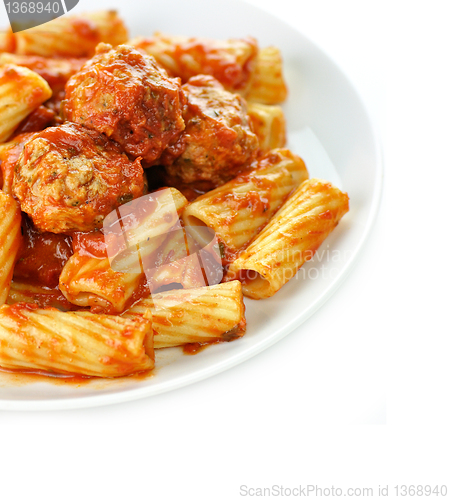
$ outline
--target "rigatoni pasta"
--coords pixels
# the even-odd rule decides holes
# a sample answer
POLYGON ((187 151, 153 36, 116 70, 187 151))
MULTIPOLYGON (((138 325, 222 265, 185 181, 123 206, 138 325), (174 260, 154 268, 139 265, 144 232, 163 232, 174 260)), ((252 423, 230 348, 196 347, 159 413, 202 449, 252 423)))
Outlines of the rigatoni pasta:
POLYGON ((201 266, 194 248, 192 248, 189 236, 184 228, 180 228, 170 233, 159 249, 152 268, 146 270, 146 277, 152 294, 161 288, 170 285, 177 284, 186 289, 202 287, 206 285, 201 266))
POLYGON ((286 125, 284 113, 280 106, 263 104, 254 102, 248 102, 248 114, 251 119, 254 131, 259 140, 259 147, 261 151, 265 153, 273 149, 285 147, 286 141, 286 125))
POLYGON ((265 104, 278 104, 283 102, 287 97, 288 92, 283 73, 283 64, 281 54, 278 48, 274 47, 268 47, 263 49, 257 54, 255 69, 249 90, 245 97, 249 101, 253 101, 265 104))
POLYGON ((117 45, 125 42, 128 38, 127 29, 115 10, 109 10, 61 17, 39 26, 15 33, 15 52, 20 55, 35 55, 47 57, 91 57, 95 52, 95 47, 101 42, 117 45))
POLYGON ((50 86, 53 92, 59 92, 64 90, 65 84, 71 76, 81 69, 82 65, 87 61, 83 58, 74 58, 48 57, 32 55, 22 55, 4 52, 6 53, 0 53, 0 65, 11 64, 26 67, 35 72, 45 79, 50 86))
POLYGON ((3 192, 12 195, 12 188, 14 180, 14 174, 15 166, 18 160, 26 142, 36 135, 32 133, 24 133, 15 136, 12 140, 0 144, 0 169, 3 177, 2 182, 0 185, 3 192))
POLYGON ((245 309, 242 293, 241 283, 237 280, 227 283, 218 284, 213 286, 187 290, 174 290, 154 295, 150 298, 142 300, 127 311, 123 316, 127 318, 143 317, 149 309, 152 314, 154 337, 154 345, 155 349, 184 345, 190 343, 207 343, 233 340, 245 334, 246 325, 244 313, 245 309))
POLYGON ((349 199, 347 194, 342 192, 328 182, 316 179, 311 179, 304 182, 287 201, 282 208, 262 231, 229 267, 227 279, 241 279, 243 286, 243 292, 245 296, 255 299, 261 299, 271 297, 286 283, 294 276, 297 271, 306 261, 310 260, 321 244, 336 226, 345 213, 349 210, 349 199))
POLYGON ((59 288, 69 302, 81 307, 89 307, 97 311, 103 311, 109 313, 120 313, 135 300, 139 298, 140 289, 144 281, 144 275, 140 273, 125 273, 114 271, 111 267, 108 258, 97 258, 86 255, 75 253, 68 261, 64 267, 59 280, 59 288))
POLYGON ((205 74, 213 76, 228 90, 245 94, 251 84, 258 48, 256 40, 250 37, 239 39, 218 40, 197 37, 175 36, 160 33, 156 33, 153 37, 147 38, 139 37, 127 42, 131 45, 151 55, 172 75, 181 78, 184 83, 190 78, 199 74, 205 74))
POLYGON ((13 133, 21 121, 41 104, 52 96, 52 92, 47 82, 40 76, 27 68, 11 64, 7 64, 0 67, 0 142, 5 142, 13 133))
POLYGON ((123 205, 115 211, 111 212, 104 221, 103 229, 105 234, 105 238, 108 257, 111 267, 114 271, 130 273, 145 273, 146 269, 151 269, 156 253, 171 231, 180 229, 179 215, 189 203, 178 189, 166 188, 136 199, 129 203, 123 205))
POLYGON ((83 18, 87 18, 95 27, 98 33, 101 42, 111 44, 112 46, 116 46, 120 44, 125 43, 128 38, 128 31, 122 18, 119 16, 117 11, 113 9, 103 10, 84 13, 79 17, 83 18))
POLYGON ((16 46, 14 34, 11 29, 10 27, 9 29, 0 31, 0 52, 14 52, 15 50, 15 46, 16 46))
POLYGON ((288 96, 280 51, 274 47, 261 49, 252 37, 223 40, 159 34, 129 41, 126 27, 115 11, 103 11, 63 17, 25 31, 0 33, 0 180, 0 367, 6 369, 91 377, 120 377, 154 368, 154 350, 184 345, 187 352, 205 344, 231 341, 244 335, 246 328, 244 296, 257 299, 269 297, 278 291, 312 255, 348 209, 348 196, 330 184, 310 177, 304 161, 286 147, 286 121, 280 104, 288 96))
POLYGON ((69 302, 58 288, 50 288, 47 286, 20 281, 14 279, 11 283, 8 295, 6 301, 7 304, 12 305, 20 302, 39 305, 40 308, 53 307, 65 311, 78 309, 79 307, 69 302))
POLYGON ((302 182, 308 178, 308 173, 303 160, 286 149, 276 149, 266 154, 253 164, 250 170, 227 183, 199 197, 186 208, 183 213, 183 221, 187 226, 192 227, 191 232, 195 235, 194 227, 204 225, 211 228, 217 235, 226 248, 233 252, 240 249, 250 241, 270 219, 281 206, 288 194, 302 182))
POLYGON ((81 313, 63 312, 53 308, 39 309, 29 304, 11 305, 0 306, 0 366, 13 370, 41 371, 63 374, 79 374, 98 377, 117 377, 152 369, 155 363, 146 352, 143 344, 151 345, 152 337, 151 319, 148 315, 143 319, 127 319, 116 316, 99 315, 86 312, 81 313))
POLYGON ((11 196, 0 191, 0 212, 1 216, 0 223, 0 306, 4 304, 8 295, 14 267, 21 244, 22 240, 21 231, 21 214, 19 205, 11 196))
POLYGON ((122 206, 109 214, 105 220, 103 226, 106 253, 105 257, 97 257, 76 252, 70 258, 62 270, 58 286, 69 302, 81 307, 89 307, 110 313, 120 313, 141 297, 145 290, 144 286, 149 276, 161 246, 167 238, 174 226, 179 225, 179 212, 188 204, 185 198, 178 190, 170 188, 158 191, 122 206))

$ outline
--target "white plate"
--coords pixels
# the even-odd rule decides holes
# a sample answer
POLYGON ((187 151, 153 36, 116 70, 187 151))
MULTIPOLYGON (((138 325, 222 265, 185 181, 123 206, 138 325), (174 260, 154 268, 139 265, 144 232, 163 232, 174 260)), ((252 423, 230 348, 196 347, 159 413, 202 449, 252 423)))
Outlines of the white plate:
MULTIPOLYGON (((270 346, 295 329, 327 300, 347 275, 371 228, 379 205, 382 175, 382 155, 372 124, 365 108, 355 89, 338 67, 317 47, 294 29, 253 6, 234 0, 191 0, 184 2, 173 0, 147 3, 140 0, 127 0, 126 4, 109 0, 97 0, 90 3, 91 9, 116 7, 125 19, 133 35, 149 35, 156 30, 174 34, 198 35, 221 38, 255 35, 261 46, 276 45, 282 50, 290 95, 284 106, 289 130, 289 147, 295 152, 303 154, 312 176, 318 176, 335 182, 349 193, 351 209, 311 262, 307 263, 287 285, 271 299, 260 301, 247 300, 247 334, 241 339, 231 343, 212 346, 194 356, 185 356, 178 348, 159 353, 155 375, 147 379, 97 380, 78 386, 38 382, 19 383, 16 376, 0 373, 0 409, 23 410, 65 409, 104 405, 138 399, 178 388, 216 374, 246 360, 270 346), (317 146, 306 127, 311 129, 324 147, 326 155, 317 146)), ((8 24, 5 15, 1 20, 3 25, 8 24)))

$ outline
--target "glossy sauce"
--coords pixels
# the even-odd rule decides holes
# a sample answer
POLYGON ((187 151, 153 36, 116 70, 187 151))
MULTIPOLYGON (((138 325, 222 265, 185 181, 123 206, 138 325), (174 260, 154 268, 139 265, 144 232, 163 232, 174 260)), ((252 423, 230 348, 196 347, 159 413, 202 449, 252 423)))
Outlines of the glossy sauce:
POLYGON ((23 133, 37 132, 41 131, 47 127, 55 125, 56 119, 56 112, 48 107, 42 105, 28 115, 19 125, 15 132, 15 134, 19 135, 23 133))
POLYGON ((24 242, 22 251, 19 254, 19 258, 14 270, 14 278, 22 282, 26 282, 51 288, 57 288, 59 281, 59 277, 64 266, 72 254, 72 242, 69 236, 50 233, 39 233, 32 225, 28 217, 24 215, 22 224, 23 240, 24 242))
POLYGON ((102 229, 97 231, 85 232, 75 232, 72 236, 72 244, 74 253, 78 252, 82 256, 87 256, 101 259, 107 257, 105 238, 102 229))
POLYGON ((214 76, 221 83, 227 88, 234 90, 244 89, 248 83, 253 70, 255 56, 257 52, 257 44, 254 39, 249 37, 238 41, 247 46, 248 52, 248 58, 242 63, 232 56, 225 42, 218 41, 210 39, 191 38, 182 43, 175 44, 171 54, 177 64, 179 72, 176 76, 180 76, 184 82, 199 73, 202 73, 214 76), (197 64, 201 67, 200 71, 193 71, 189 64, 184 64, 183 61, 187 59, 186 55, 193 57, 197 64))
POLYGON ((66 83, 71 76, 80 70, 87 60, 86 58, 62 58, 54 57, 50 58, 36 55, 11 55, 10 63, 26 67, 35 72, 45 79, 52 89, 54 93, 64 89, 66 83))
POLYGON ((187 355, 193 355, 197 354, 205 349, 210 346, 215 345, 226 342, 230 342, 239 339, 244 334, 246 327, 246 319, 243 322, 228 332, 223 335, 220 339, 206 343, 201 343, 199 342, 186 344, 182 346, 183 353, 187 355))
POLYGON ((207 347, 211 345, 215 344, 218 342, 214 342, 212 343, 205 344, 199 343, 193 343, 185 344, 182 348, 184 354, 189 355, 193 355, 197 354, 202 351, 207 347))

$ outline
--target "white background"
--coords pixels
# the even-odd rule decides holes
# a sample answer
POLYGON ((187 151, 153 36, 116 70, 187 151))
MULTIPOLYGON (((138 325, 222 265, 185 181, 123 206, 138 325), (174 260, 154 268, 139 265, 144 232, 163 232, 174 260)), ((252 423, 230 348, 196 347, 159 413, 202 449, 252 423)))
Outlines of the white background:
POLYGON ((421 4, 399 0, 300 0, 251 0, 299 29, 328 53, 356 84, 374 118, 383 141, 386 170, 382 208, 371 236, 353 271, 335 295, 297 331, 248 362, 196 385, 141 401, 96 409, 47 413, 0 413, 0 499, 95 499, 117 498, 165 499, 239 499, 240 486, 263 487, 282 485, 289 487, 310 484, 344 487, 390 485, 390 494, 394 484, 449 484, 448 419, 449 415, 448 372, 449 299, 447 270, 449 177, 448 64, 449 43, 446 2, 429 0, 421 4), (297 359, 303 349, 316 361, 314 369, 305 371, 297 359))

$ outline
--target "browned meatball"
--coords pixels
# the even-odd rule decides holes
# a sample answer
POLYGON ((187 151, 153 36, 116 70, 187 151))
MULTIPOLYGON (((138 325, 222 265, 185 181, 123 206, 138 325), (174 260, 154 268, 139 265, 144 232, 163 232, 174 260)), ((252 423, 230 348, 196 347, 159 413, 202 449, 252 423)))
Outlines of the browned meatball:
POLYGON ((182 88, 187 99, 183 115, 186 124, 186 128, 177 141, 166 149, 161 159, 161 163, 165 165, 170 180, 175 184, 209 184, 209 189, 221 185, 234 177, 243 166, 253 159, 258 148, 258 140, 251 129, 247 112, 245 100, 238 95, 226 91, 220 83, 211 76, 200 75, 190 79, 182 88))
POLYGON ((22 210, 30 215, 36 227, 41 231, 69 234, 74 231, 89 231, 102 226, 103 219, 118 206, 142 195, 144 186, 143 171, 139 160, 130 161, 125 154, 102 134, 71 123, 66 123, 62 126, 49 128, 36 135, 26 143, 15 168, 13 190, 14 194, 20 202, 22 210))
POLYGON ((165 70, 159 67, 154 59, 129 46, 121 45, 113 49, 110 45, 100 44, 97 48, 97 55, 87 62, 80 72, 71 77, 66 86, 66 100, 63 105, 64 114, 67 119, 103 133, 120 144, 124 151, 135 158, 139 156, 150 163, 158 158, 165 147, 178 136, 184 128, 182 113, 183 98, 179 79, 169 78, 165 70))

